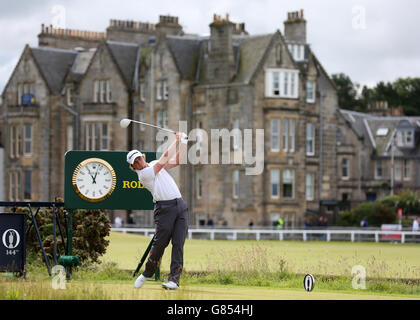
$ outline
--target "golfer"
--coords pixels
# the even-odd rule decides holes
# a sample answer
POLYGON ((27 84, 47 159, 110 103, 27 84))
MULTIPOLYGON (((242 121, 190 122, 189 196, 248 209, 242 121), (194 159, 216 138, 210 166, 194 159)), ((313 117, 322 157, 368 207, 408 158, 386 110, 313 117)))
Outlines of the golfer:
POLYGON ((188 220, 187 216, 188 208, 186 203, 182 198, 181 194, 178 187, 172 177, 166 170, 176 167, 180 164, 180 159, 186 150, 187 142, 187 137, 185 133, 176 133, 176 139, 162 155, 160 159, 147 163, 144 154, 137 150, 130 151, 127 155, 127 161, 132 169, 138 174, 139 181, 152 193, 155 205, 154 210, 154 221, 156 225, 155 239, 151 249, 150 254, 146 263, 145 270, 136 280, 134 286, 136 288, 141 288, 147 279, 152 277, 158 268, 165 249, 172 239, 172 251, 170 271, 168 282, 162 284, 162 288, 174 290, 179 287, 180 276, 183 268, 183 248, 188 228, 188 220))

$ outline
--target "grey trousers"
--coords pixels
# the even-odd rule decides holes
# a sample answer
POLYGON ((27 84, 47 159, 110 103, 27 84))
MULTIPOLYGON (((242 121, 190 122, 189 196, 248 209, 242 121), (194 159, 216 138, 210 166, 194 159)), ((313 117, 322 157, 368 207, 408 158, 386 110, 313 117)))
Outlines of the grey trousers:
POLYGON ((173 281, 179 285, 180 276, 183 269, 183 249, 185 240, 188 230, 188 207, 186 203, 182 198, 165 201, 157 201, 154 210, 154 220, 156 227, 155 239, 150 252, 143 274, 146 277, 152 277, 159 266, 165 249, 169 244, 170 240, 172 240, 172 251, 169 281, 173 281))

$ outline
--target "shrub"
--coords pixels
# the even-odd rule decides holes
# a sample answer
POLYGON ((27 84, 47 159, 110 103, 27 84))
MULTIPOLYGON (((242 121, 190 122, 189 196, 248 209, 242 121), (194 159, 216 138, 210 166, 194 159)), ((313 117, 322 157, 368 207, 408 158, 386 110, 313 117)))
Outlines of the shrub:
MULTIPOLYGON (((98 262, 99 257, 104 254, 109 243, 109 241, 105 239, 109 234, 111 226, 108 217, 100 210, 73 210, 73 250, 72 254, 78 256, 82 262, 87 263, 94 262, 98 262)), ((54 247, 53 238, 53 231, 52 208, 39 210, 36 220, 40 233, 44 248, 48 258, 52 259, 54 247)), ((35 229, 33 225, 27 237, 27 253, 28 257, 40 257, 41 250, 35 229)), ((59 219, 65 241, 67 242, 68 214, 61 208, 56 208, 57 219, 59 219)), ((64 255, 65 251, 59 231, 58 225, 56 226, 57 242, 57 259, 60 255, 64 255)), ((28 207, 22 208, 15 208, 14 212, 23 212, 27 213, 27 227, 31 222, 31 220, 28 207)))
POLYGON ((381 202, 367 202, 361 204, 355 209, 342 213, 339 217, 337 224, 343 226, 360 226, 360 222, 363 218, 367 219, 369 226, 380 226, 381 224, 385 224, 396 223, 397 215, 394 209, 381 202))

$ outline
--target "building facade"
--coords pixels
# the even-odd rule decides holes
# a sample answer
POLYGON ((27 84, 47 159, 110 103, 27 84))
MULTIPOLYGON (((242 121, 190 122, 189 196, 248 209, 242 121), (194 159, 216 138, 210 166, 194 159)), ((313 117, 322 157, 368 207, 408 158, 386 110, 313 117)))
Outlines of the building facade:
MULTIPOLYGON (((190 209, 190 224, 203 224, 207 219, 239 226, 247 225, 251 219, 258 225, 271 225, 282 216, 286 227, 301 227, 305 216, 323 214, 334 220, 338 212, 366 199, 373 200, 386 194, 386 176, 389 148, 379 149, 376 138, 384 140, 384 136, 372 134, 381 118, 370 114, 359 114, 340 110, 335 86, 308 44, 303 11, 288 13, 283 33, 277 30, 270 34, 253 36, 248 34, 243 23, 234 23, 228 18, 215 15, 209 26, 210 37, 184 33, 177 17, 160 16, 157 24, 128 21, 112 20, 105 33, 53 28, 42 25, 37 48, 26 46, 2 94, 1 117, 2 142, 5 148, 4 163, 5 168, 4 187, 7 200, 50 201, 64 193, 64 153, 69 150, 128 150, 135 148, 147 151, 161 150, 162 142, 156 140, 156 130, 140 126, 131 126, 127 129, 120 128, 119 121, 124 117, 188 132, 194 128, 202 128, 208 135, 208 145, 220 138, 210 136, 210 129, 264 130, 264 171, 258 175, 246 175, 244 165, 202 163, 185 165, 171 170, 190 209), (372 173, 379 173, 379 162, 383 167, 383 176, 375 178, 372 173), (179 128, 179 121, 185 121, 187 127, 179 128)), ((401 174, 413 175, 417 169, 414 158, 407 164, 402 157, 414 150, 397 146, 394 150, 395 159, 401 160, 401 174)), ((417 146, 417 119, 411 119, 397 124, 388 134, 398 127, 413 130, 412 140, 417 146)), ((137 223, 149 225, 154 223, 150 212, 138 211, 137 223)), ((206 159, 218 155, 222 150, 200 149, 196 151, 206 159)), ((235 152, 238 139, 232 133, 233 142, 227 147, 229 152, 235 152)), ((417 175, 409 186, 417 186, 419 180, 417 175)), ((400 164, 395 179, 400 178, 400 164)), ((192 140, 203 142, 197 135, 192 140)), ((388 121, 395 125, 397 118, 388 121)), ((254 142, 253 155, 257 152, 254 142)))

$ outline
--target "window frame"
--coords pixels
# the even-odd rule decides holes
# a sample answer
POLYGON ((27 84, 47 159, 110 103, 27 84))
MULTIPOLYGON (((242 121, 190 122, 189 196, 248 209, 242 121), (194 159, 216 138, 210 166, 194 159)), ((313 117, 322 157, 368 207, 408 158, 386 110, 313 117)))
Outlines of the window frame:
POLYGON ((379 180, 383 179, 384 175, 383 168, 383 163, 381 159, 376 159, 375 162, 375 180, 379 180), (381 175, 378 175, 378 169, 380 169, 381 175), (380 166, 377 165, 379 164, 380 166))
POLYGON ((305 197, 307 201, 314 201, 315 199, 315 173, 311 172, 307 172, 305 178, 305 197), (308 194, 308 187, 310 187, 310 189, 311 195, 308 194), (308 184, 308 177, 312 177, 309 180, 312 183, 308 184))
POLYGON ((272 68, 266 68, 265 71, 265 98, 270 98, 299 99, 299 77, 300 71, 296 69, 272 68), (277 88, 277 81, 273 80, 278 77, 278 95, 275 89, 274 83, 276 83, 276 90, 277 88))
POLYGON ((403 162, 403 180, 406 181, 410 181, 411 179, 411 161, 407 159, 404 159, 403 162), (408 171, 408 176, 407 174, 408 171))
POLYGON ((272 118, 271 121, 271 128, 270 126, 271 132, 271 145, 270 143, 271 152, 280 152, 281 139, 280 135, 281 131, 281 124, 280 126, 281 119, 279 118, 272 118), (274 130, 274 123, 277 123, 277 132, 275 131, 274 130), (274 139, 277 139, 277 143, 275 147, 274 143, 274 139))
POLYGON ((316 102, 316 95, 315 97, 316 89, 316 82, 312 80, 307 80, 306 83, 306 102, 312 104, 316 102), (308 96, 309 92, 313 93, 312 94, 312 98, 309 98, 308 96), (310 92, 308 85, 311 84, 312 86, 310 92))
POLYGON ((282 172, 282 191, 283 189, 282 198, 285 200, 294 200, 295 198, 295 170, 293 169, 283 169, 282 172), (292 186, 291 191, 292 189, 292 195, 291 197, 285 196, 285 189, 286 191, 285 184, 286 184, 284 180, 285 180, 285 174, 286 172, 290 172, 291 173, 292 183, 291 181, 292 186))
POLYGON ((350 163, 349 158, 345 157, 344 156, 341 160, 341 176, 342 180, 349 180, 350 178, 350 163), (346 171, 346 175, 342 174, 344 173, 344 168, 346 171), (345 161, 345 165, 344 163, 345 161))
POLYGON ((270 170, 270 191, 271 199, 279 199, 280 197, 280 169, 276 168, 274 168, 270 170), (273 193, 274 189, 273 190, 274 185, 277 185, 277 194, 273 193), (274 176, 274 173, 278 174, 276 175, 278 176, 274 176))
POLYGON ((306 142, 305 151, 307 156, 315 156, 315 125, 312 123, 306 123, 306 142), (309 144, 312 150, 308 150, 308 148, 309 144))
POLYGON ((33 152, 33 125, 29 123, 25 123, 23 127, 23 155, 27 157, 28 157, 32 156, 33 152), (27 138, 27 129, 29 127, 30 136, 31 137, 27 138), (29 153, 27 150, 27 143, 29 143, 29 153))

